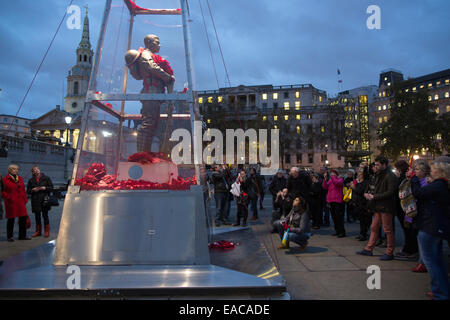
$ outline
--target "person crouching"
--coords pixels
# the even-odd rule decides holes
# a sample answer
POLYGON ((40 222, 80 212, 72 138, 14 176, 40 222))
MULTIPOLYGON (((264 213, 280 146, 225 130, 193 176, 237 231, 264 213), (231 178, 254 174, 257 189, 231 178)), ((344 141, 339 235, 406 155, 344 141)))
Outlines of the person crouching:
POLYGON ((306 248, 309 239, 311 235, 310 232, 310 225, 309 212, 306 200, 300 197, 296 197, 293 203, 293 207, 288 215, 283 219, 281 219, 276 223, 281 240, 284 234, 287 229, 289 229, 286 245, 282 245, 277 248, 279 249, 289 249, 289 242, 292 241, 298 244, 302 250, 306 248))

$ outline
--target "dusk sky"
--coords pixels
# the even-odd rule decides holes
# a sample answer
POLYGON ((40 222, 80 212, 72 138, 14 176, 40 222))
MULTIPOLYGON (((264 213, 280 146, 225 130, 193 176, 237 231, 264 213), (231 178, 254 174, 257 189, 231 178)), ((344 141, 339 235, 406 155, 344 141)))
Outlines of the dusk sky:
MULTIPOLYGON (((337 69, 341 70, 344 90, 365 85, 377 84, 380 71, 389 68, 400 70, 406 77, 415 77, 450 68, 450 18, 450 0, 329 0, 209 0, 221 43, 232 86, 242 85, 266 85, 312 84, 332 96, 338 92, 337 69), (381 30, 369 30, 365 24, 370 15, 365 12, 370 5, 378 5, 381 10, 381 30)), ((15 114, 37 68, 70 1, 66 0, 17 0, 13 1, 1 1, 0 20, 1 61, 0 66, 0 114, 15 114)), ((63 103, 66 87, 66 76, 75 63, 75 51, 81 39, 81 30, 69 30, 64 22, 38 77, 19 115, 28 118, 35 118, 63 103)), ((217 88, 198 0, 189 0, 193 57, 197 90, 213 90, 217 88)), ((74 0, 74 4, 82 7, 88 4, 89 11, 91 43, 95 52, 105 1, 100 0, 74 0)), ((205 0, 201 0, 207 24, 220 87, 227 86, 225 74, 205 0)), ((136 0, 139 6, 162 8, 161 3, 167 3, 167 8, 179 7, 176 1, 164 1, 136 0)), ((173 45, 171 39, 161 38, 163 56, 176 57, 169 50, 173 45)), ((151 34, 156 20, 149 16, 145 26, 151 34)), ((177 24, 166 24, 163 28, 181 32, 177 24)))

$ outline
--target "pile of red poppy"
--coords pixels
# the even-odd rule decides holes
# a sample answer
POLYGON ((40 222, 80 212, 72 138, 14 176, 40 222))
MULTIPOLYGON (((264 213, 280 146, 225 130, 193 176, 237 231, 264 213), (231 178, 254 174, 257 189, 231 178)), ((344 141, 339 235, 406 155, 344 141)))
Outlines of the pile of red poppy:
MULTIPOLYGON (((81 190, 88 191, 113 190, 189 190, 191 185, 196 185, 197 183, 196 177, 188 178, 184 179, 180 177, 173 179, 171 183, 158 183, 141 180, 131 180, 117 181, 115 177, 107 174, 106 166, 102 163, 93 163, 89 168, 85 176, 83 178, 75 180, 75 185, 79 185, 81 190)), ((168 158, 161 154, 153 153, 137 153, 128 158, 128 162, 136 162, 144 164, 153 163, 164 161, 170 161, 168 158)))

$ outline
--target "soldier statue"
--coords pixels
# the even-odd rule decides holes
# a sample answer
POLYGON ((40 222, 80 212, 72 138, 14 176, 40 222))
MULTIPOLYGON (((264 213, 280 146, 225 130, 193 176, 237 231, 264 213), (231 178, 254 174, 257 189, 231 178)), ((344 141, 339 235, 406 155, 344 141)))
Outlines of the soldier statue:
MULTIPOLYGON (((137 80, 143 80, 143 88, 140 93, 164 93, 167 87, 167 93, 172 93, 175 80, 173 71, 167 61, 159 56, 160 46, 160 41, 158 36, 150 34, 144 38, 145 47, 138 50, 129 50, 125 56, 125 60, 132 76, 137 80)), ((141 101, 142 105, 142 124, 138 130, 137 143, 137 152, 151 152, 153 140, 157 130, 160 117, 160 109, 162 101, 153 101, 141 101)))

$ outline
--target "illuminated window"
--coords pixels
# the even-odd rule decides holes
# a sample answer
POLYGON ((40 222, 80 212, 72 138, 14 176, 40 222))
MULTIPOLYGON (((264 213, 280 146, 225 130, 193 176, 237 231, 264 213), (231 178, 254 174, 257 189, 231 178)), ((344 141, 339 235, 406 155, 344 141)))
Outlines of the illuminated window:
POLYGON ((382 109, 382 107, 380 105, 378 108, 378 111, 381 111, 382 109))
POLYGON ((387 109, 386 106, 387 105, 383 105, 383 110, 386 110, 387 109))
POLYGON ((319 102, 322 102, 323 98, 322 96, 319 96, 319 102))
POLYGON ((383 91, 383 97, 387 96, 386 95, 386 93, 387 92, 383 91))
POLYGON ((208 101, 207 99, 208 103, 213 103, 213 97, 208 97, 208 101))
POLYGON ((287 122, 289 120, 289 116, 287 115, 284 116, 284 117, 287 122))
POLYGON ((311 120, 312 118, 312 114, 308 114, 307 117, 308 120, 311 120))
POLYGON ((446 79, 445 82, 446 84, 450 84, 450 79, 446 79))
POLYGON ((446 112, 450 112, 450 106, 446 106, 446 112))
POLYGON ((278 93, 273 93, 273 100, 277 100, 278 98, 278 93))
POLYGON ((391 82, 390 82, 386 85, 391 86, 391 82))
POLYGON ((449 98, 450 97, 450 93, 449 92, 445 92, 445 98, 449 98))
POLYGON ((424 85, 421 85, 420 88, 423 89, 424 87, 424 85))
POLYGON ((409 89, 407 89, 406 88, 405 93, 408 93, 409 91, 409 89))
POLYGON ((435 83, 437 84, 435 85, 439 86, 441 83, 441 81, 439 81, 435 83))
POLYGON ((284 102, 284 106, 285 110, 289 110, 290 106, 290 103, 288 102, 284 102))
POLYGON ((296 128, 297 134, 300 134, 301 133, 301 129, 300 126, 297 126, 296 128))
POLYGON ((322 134, 323 133, 325 132, 325 127, 323 126, 322 125, 320 130, 322 134))
POLYGON ((441 140, 442 139, 442 135, 441 134, 437 134, 437 140, 441 140))
POLYGON ((267 100, 268 98, 268 97, 267 93, 263 93, 262 96, 262 100, 267 100))
POLYGON ((383 96, 382 95, 381 91, 379 94, 379 97, 383 96))
POLYGON ((299 110, 301 106, 301 102, 299 101, 295 101, 295 106, 296 110, 299 110))
POLYGON ((203 103, 203 99, 201 96, 198 100, 201 105, 203 103))
POLYGON ((417 89, 416 87, 413 87, 412 90, 413 91, 415 92, 417 89))
POLYGON ((274 116, 274 121, 278 121, 278 116, 274 116))
POLYGON ((301 120, 301 115, 296 115, 296 119, 299 120, 301 120))
POLYGON ((209 120, 208 118, 207 123, 210 124, 211 122, 210 118, 209 120))
POLYGON ((278 129, 278 128, 275 124, 274 129, 278 129))
POLYGON ((428 101, 432 101, 432 96, 429 96, 428 99, 428 101))
POLYGON ((387 122, 388 121, 388 117, 386 116, 384 116, 384 122, 387 122))
POLYGON ((438 115, 440 111, 440 109, 438 106, 435 110, 435 111, 438 115))
POLYGON ((263 116, 263 121, 267 121, 267 116, 263 116))
POLYGON ((429 83, 428 86, 430 89, 432 87, 432 83, 429 83))
POLYGON ((298 90, 295 94, 296 99, 297 98, 300 98, 300 93, 298 90))
POLYGON ((439 95, 437 93, 434 97, 434 100, 438 100, 439 99, 439 95))
POLYGON ((221 96, 218 97, 218 102, 221 103, 223 102, 223 97, 221 96))

